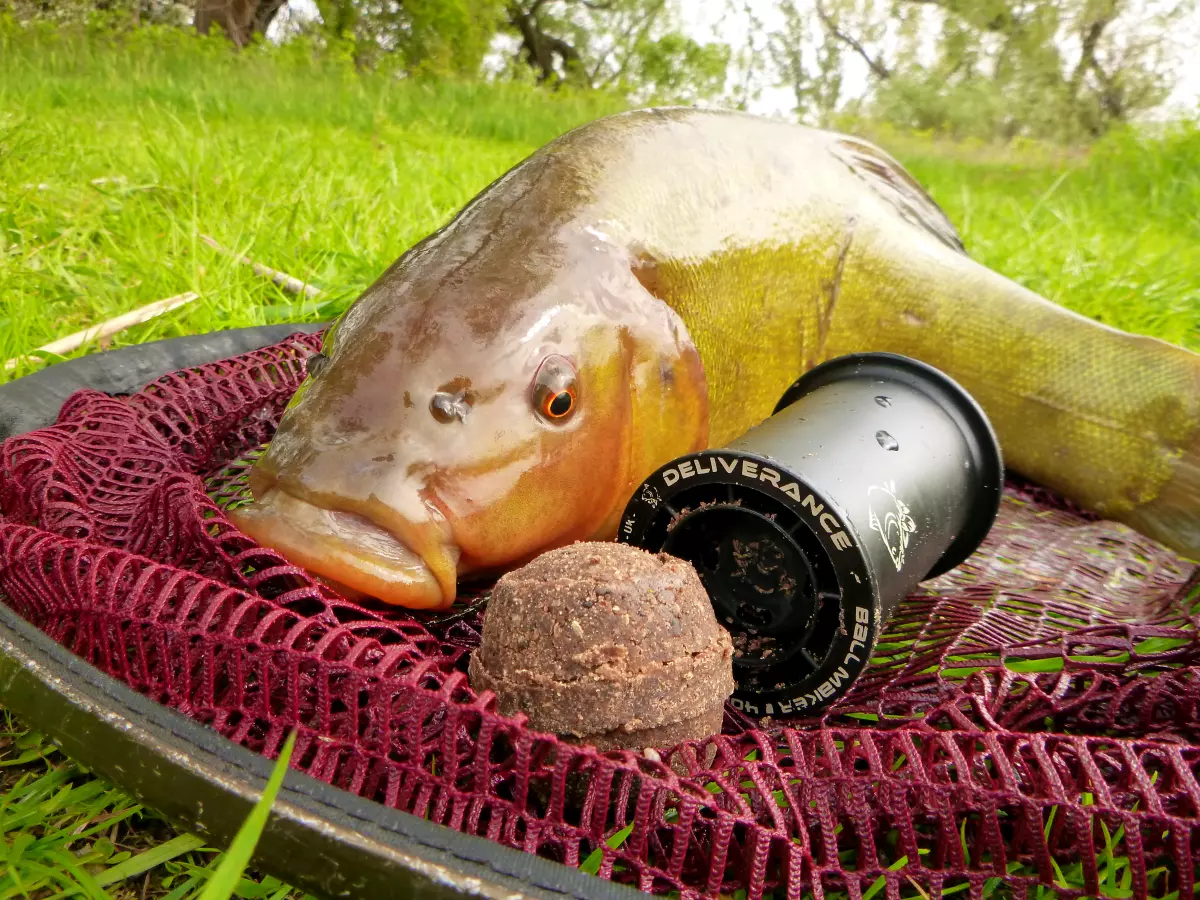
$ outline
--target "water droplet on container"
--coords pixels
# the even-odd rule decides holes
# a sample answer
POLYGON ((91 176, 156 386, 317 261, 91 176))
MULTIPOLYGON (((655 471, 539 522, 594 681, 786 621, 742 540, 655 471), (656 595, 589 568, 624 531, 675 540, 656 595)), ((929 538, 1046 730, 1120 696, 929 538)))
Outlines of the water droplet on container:
POLYGON ((885 430, 876 431, 876 440, 883 449, 896 452, 899 448, 899 444, 897 440, 885 430))
POLYGON ((890 407, 891 403, 890 399, 886 396, 877 396, 873 399, 875 399, 876 404, 882 407, 890 407))

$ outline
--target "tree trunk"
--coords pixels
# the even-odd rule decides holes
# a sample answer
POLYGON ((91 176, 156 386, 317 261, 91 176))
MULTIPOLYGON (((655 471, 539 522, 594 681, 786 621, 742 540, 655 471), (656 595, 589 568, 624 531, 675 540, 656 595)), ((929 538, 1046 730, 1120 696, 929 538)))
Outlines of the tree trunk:
POLYGON ((517 2, 509 3, 507 10, 510 25, 521 34, 522 43, 518 53, 524 53, 526 61, 538 74, 538 81, 543 83, 556 78, 555 55, 561 60, 566 75, 569 79, 572 72, 577 70, 586 78, 582 60, 576 48, 562 38, 548 34, 543 30, 537 14, 545 0, 535 0, 527 7, 517 2))
POLYGON ((200 34, 209 34, 213 24, 219 25, 230 40, 238 47, 245 46, 254 34, 264 34, 287 0, 196 0, 195 27, 200 34))

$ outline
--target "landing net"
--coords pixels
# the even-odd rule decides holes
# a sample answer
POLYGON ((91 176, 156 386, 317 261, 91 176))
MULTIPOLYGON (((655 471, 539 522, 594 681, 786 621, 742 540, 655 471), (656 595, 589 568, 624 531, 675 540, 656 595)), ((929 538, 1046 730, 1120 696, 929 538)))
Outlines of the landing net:
POLYGON ((292 728, 299 730, 292 766, 347 791, 456 829, 663 895, 761 897, 1032 896, 1192 897, 1200 854, 1200 654, 1197 624, 1200 580, 1194 567, 1121 525, 1093 519, 1036 486, 1009 481, 998 520, 982 548, 961 567, 920 587, 895 613, 865 674, 821 719, 758 721, 728 707, 722 735, 659 753, 598 752, 531 731, 468 687, 465 668, 486 611, 470 605, 449 621, 350 602, 232 527, 224 511, 242 495, 247 462, 270 437, 320 336, 295 336, 265 350, 166 376, 128 398, 82 390, 68 401, 55 425, 0 444, 0 593, 15 610, 73 652, 137 690, 272 758, 292 728))

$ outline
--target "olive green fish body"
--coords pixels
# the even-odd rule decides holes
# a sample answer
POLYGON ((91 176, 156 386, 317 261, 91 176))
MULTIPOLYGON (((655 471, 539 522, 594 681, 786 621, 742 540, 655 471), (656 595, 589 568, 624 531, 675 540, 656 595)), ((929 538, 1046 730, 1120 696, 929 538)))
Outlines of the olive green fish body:
POLYGON ((1070 312, 970 259, 947 217, 896 161, 871 144, 851 137, 734 112, 673 108, 631 112, 591 122, 552 141, 486 188, 447 225, 403 255, 333 326, 318 367, 297 394, 251 481, 257 500, 235 516, 247 532, 334 582, 398 604, 436 606, 453 601, 456 579, 499 571, 571 540, 610 538, 630 493, 653 469, 694 448, 725 445, 768 416, 787 387, 808 368, 843 353, 874 350, 907 354, 941 369, 974 394, 992 420, 1010 467, 1187 554, 1200 557, 1200 356, 1162 341, 1126 334, 1070 312))
POLYGON ((1129 523, 1182 551, 1200 555, 1200 356, 1182 348, 1108 327, 1048 301, 969 258, 949 220, 900 164, 869 143, 843 135, 735 113, 673 110, 631 114, 641 122, 599 182, 593 215, 625 224, 624 238, 655 272, 643 280, 684 319, 703 359, 709 389, 711 442, 721 446, 765 418, 797 375, 827 358, 872 349, 907 354, 942 369, 973 393, 992 419, 1009 466, 1106 516, 1129 523))

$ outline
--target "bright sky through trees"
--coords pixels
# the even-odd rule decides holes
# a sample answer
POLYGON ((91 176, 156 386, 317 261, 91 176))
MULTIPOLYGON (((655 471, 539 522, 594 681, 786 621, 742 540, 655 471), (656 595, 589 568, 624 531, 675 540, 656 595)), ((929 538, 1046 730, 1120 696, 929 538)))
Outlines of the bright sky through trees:
MULTIPOLYGON (((782 19, 777 0, 683 0, 676 0, 685 32, 702 42, 719 40, 730 44, 735 50, 745 46, 749 30, 749 20, 745 13, 730 13, 731 6, 751 12, 768 32, 780 27, 782 19)), ((1200 114, 1200 55, 1184 53, 1179 56, 1179 81, 1173 93, 1155 117, 1159 118, 1181 113, 1200 114)), ((751 111, 767 115, 788 113, 794 104, 790 89, 759 82, 759 96, 750 103, 751 111)), ((844 97, 860 96, 869 83, 866 63, 850 54, 845 61, 845 78, 844 97)), ((311 19, 317 15, 314 0, 290 0, 289 9, 297 21, 311 19)), ((1200 20, 1192 24, 1192 34, 1176 36, 1182 46, 1200 47, 1200 20)))

